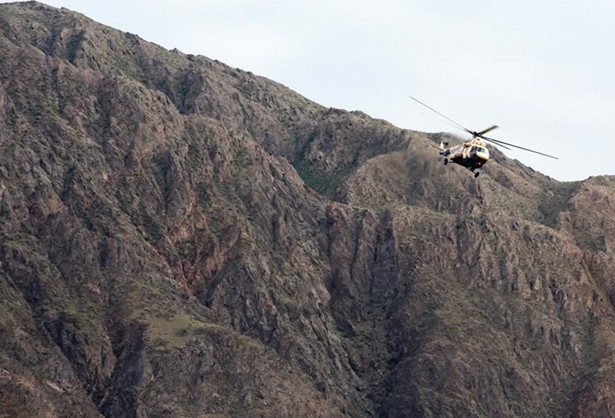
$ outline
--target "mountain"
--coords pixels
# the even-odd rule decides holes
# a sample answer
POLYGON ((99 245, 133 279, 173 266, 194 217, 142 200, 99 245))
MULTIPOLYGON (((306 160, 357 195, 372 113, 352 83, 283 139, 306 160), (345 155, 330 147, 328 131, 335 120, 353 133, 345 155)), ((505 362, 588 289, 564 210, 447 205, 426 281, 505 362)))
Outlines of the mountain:
POLYGON ((0 417, 262 417, 615 416, 615 216, 615 177, 598 177, 562 184, 496 151, 478 180, 460 166, 443 166, 431 146, 440 135, 403 130, 360 112, 325 108, 277 83, 207 58, 169 50, 97 23, 80 14, 34 2, 0 4, 0 417))

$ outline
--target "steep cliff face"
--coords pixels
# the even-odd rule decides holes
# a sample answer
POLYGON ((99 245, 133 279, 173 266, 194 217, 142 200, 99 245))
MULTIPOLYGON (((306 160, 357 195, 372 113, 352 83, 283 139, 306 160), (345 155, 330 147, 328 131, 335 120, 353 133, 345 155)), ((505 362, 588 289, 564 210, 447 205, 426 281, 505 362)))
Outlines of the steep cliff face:
POLYGON ((361 113, 323 108, 276 83, 208 59, 165 50, 134 35, 119 32, 66 10, 30 2, 0 5, 0 408, 7 416, 323 416, 613 416, 615 278, 610 268, 615 260, 615 180, 604 176, 577 183, 559 183, 497 153, 477 182, 461 167, 443 167, 437 160, 428 135, 399 129, 361 113))

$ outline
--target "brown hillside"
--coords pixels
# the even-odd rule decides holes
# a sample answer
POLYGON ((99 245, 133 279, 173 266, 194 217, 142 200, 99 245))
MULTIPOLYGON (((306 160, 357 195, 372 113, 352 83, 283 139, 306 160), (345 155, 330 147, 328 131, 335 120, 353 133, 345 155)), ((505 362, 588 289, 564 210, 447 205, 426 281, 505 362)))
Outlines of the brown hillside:
POLYGON ((0 4, 0 417, 222 417, 264 416, 268 417, 615 416, 615 274, 615 178, 591 178, 583 182, 559 183, 497 152, 477 181, 461 166, 443 166, 431 147, 434 136, 400 129, 362 113, 325 108, 272 81, 206 58, 163 49, 132 34, 119 32, 76 13, 35 2, 0 4))

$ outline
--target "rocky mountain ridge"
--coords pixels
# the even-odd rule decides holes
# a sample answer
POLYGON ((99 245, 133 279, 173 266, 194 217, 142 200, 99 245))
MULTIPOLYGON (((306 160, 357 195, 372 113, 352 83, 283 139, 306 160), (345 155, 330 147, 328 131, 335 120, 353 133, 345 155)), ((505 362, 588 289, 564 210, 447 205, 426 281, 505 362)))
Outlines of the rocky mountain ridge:
POLYGON ((599 177, 572 183, 560 183, 496 152, 478 182, 460 167, 442 167, 430 146, 435 136, 401 129, 359 112, 323 108, 277 83, 206 58, 171 51, 97 23, 77 13, 31 1, 0 6, 0 416, 168 417, 219 416, 613 416, 615 277, 610 269, 614 260, 615 178, 599 177))

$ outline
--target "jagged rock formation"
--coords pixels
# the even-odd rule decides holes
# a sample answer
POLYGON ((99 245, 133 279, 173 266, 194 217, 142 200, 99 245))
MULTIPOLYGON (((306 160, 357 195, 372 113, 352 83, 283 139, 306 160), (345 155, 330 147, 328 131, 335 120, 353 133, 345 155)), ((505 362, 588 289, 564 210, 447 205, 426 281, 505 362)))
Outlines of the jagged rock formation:
POLYGON ((30 2, 0 5, 0 415, 13 417, 352 416, 613 416, 615 401, 614 306, 615 178, 603 177, 561 184, 497 153, 477 182, 461 167, 443 167, 434 156, 429 135, 399 129, 361 113, 323 108, 276 83, 204 58, 165 50, 134 35, 118 32, 67 10, 30 2))

